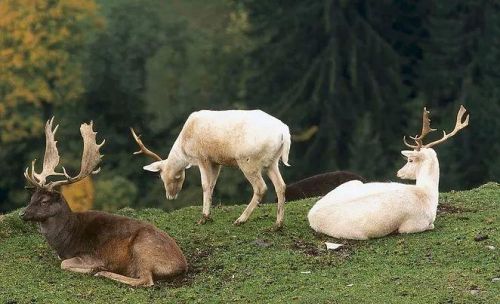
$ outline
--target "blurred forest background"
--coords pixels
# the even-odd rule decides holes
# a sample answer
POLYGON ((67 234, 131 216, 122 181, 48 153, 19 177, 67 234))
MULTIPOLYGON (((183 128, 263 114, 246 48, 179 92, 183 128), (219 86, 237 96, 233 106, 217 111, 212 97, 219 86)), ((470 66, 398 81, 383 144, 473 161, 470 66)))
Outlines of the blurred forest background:
MULTIPOLYGON (((401 137, 419 132, 423 105, 430 109, 433 127, 451 131, 460 104, 464 104, 471 114, 470 126, 453 139, 437 148, 441 169, 441 190, 466 189, 488 181, 498 181, 500 174, 500 5, 498 1, 476 0, 452 1, 422 1, 290 0, 285 1, 245 0, 1 0, 0 5, 0 212, 26 205, 28 196, 24 189, 23 169, 34 159, 43 157, 44 146, 43 125, 53 114, 60 126, 57 136, 63 165, 72 173, 79 169, 82 143, 78 128, 81 122, 93 120, 100 139, 106 139, 101 173, 95 176, 95 209, 113 210, 126 206, 139 207, 152 206, 167 209, 200 204, 202 197, 198 168, 189 169, 184 187, 176 201, 166 201, 163 186, 155 175, 141 169, 152 160, 131 154, 137 149, 128 129, 133 126, 152 150, 165 157, 189 113, 201 109, 262 109, 286 123, 294 136, 290 156, 291 167, 282 170, 285 180, 290 182, 325 171, 350 170, 376 181, 396 180, 395 171, 405 163, 398 152, 405 148, 401 137)), ((249 201, 251 187, 235 168, 224 168, 215 190, 214 205, 249 201)))

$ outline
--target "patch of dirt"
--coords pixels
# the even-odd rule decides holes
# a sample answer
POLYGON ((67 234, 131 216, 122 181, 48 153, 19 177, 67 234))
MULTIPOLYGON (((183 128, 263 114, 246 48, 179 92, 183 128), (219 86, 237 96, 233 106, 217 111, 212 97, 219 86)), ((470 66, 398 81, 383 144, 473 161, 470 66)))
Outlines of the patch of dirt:
POLYGON ((475 210, 467 208, 458 207, 443 203, 442 203, 438 205, 437 214, 454 214, 459 213, 474 212, 475 210))
POLYGON ((489 236, 485 234, 477 234, 474 238, 475 241, 478 242, 486 240, 490 237, 489 236))
POLYGON ((317 246, 313 243, 308 242, 301 239, 295 239, 291 245, 291 249, 299 251, 307 255, 312 256, 316 256, 320 255, 320 251, 317 246))
POLYGON ((171 279, 165 282, 166 286, 175 288, 183 286, 190 286, 193 282, 196 276, 200 273, 210 271, 204 266, 202 266, 204 260, 206 260, 210 257, 213 252, 213 247, 209 247, 205 248, 196 248, 192 254, 186 256, 188 263, 188 270, 185 274, 171 279))

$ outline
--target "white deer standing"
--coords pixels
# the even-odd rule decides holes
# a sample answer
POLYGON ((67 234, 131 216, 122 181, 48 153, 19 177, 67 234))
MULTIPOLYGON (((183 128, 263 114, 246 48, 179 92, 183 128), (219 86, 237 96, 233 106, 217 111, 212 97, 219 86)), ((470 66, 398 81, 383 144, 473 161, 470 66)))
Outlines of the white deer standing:
POLYGON ((212 202, 212 194, 222 166, 229 166, 238 167, 243 173, 252 186, 254 194, 246 209, 234 223, 238 225, 246 222, 253 211, 261 201, 267 189, 261 173, 266 172, 274 186, 278 198, 276 228, 282 228, 284 218, 285 190, 286 186, 279 170, 279 160, 288 166, 288 156, 291 144, 288 126, 276 118, 260 110, 243 110, 213 111, 203 110, 192 113, 186 121, 167 158, 163 159, 146 147, 131 128, 132 134, 140 149, 136 154, 142 153, 157 160, 143 168, 148 171, 159 172, 165 188, 167 199, 174 199, 182 187, 185 177, 185 169, 192 165, 199 166, 203 191, 203 216, 198 223, 203 224, 210 218, 210 209, 212 202))
POLYGON ((433 229, 437 211, 439 190, 439 165, 436 153, 431 147, 443 142, 468 125, 469 115, 463 120, 466 110, 462 105, 458 113, 454 130, 448 134, 443 131, 444 135, 441 139, 424 145, 423 140, 426 135, 435 130, 430 128, 429 112, 424 108, 422 133, 418 136, 411 137, 417 145, 409 145, 403 137, 405 145, 415 150, 400 151, 407 159, 407 164, 396 173, 399 178, 416 180, 416 184, 412 185, 397 183, 363 183, 359 181, 350 181, 341 185, 322 198, 313 206, 308 215, 310 225, 315 231, 339 238, 364 240, 384 236, 393 232, 404 233, 414 233, 433 229))

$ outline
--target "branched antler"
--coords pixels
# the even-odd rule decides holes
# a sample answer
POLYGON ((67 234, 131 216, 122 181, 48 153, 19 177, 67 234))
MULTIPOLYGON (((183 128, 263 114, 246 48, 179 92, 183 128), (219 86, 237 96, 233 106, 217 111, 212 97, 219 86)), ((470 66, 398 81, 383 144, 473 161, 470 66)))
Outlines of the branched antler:
POLYGON ((135 132, 133 128, 130 128, 132 135, 134 139, 138 145, 140 149, 140 150, 133 153, 134 154, 143 154, 152 158, 158 161, 161 161, 162 159, 160 156, 150 150, 145 146, 140 138, 135 132))
POLYGON ((468 114, 464 121, 462 124, 463 117, 467 110, 461 105, 458 113, 455 127, 453 131, 449 134, 443 131, 444 134, 442 138, 438 140, 424 145, 423 142, 423 138, 428 134, 437 129, 431 129, 430 124, 430 120, 428 116, 429 114, 429 110, 428 112, 424 106, 423 117, 423 122, 422 131, 419 136, 409 137, 414 140, 417 145, 412 145, 407 142, 405 136, 403 139, 405 145, 418 151, 422 148, 429 148, 443 142, 449 138, 453 136, 460 130, 464 128, 468 125, 469 117, 468 114))
POLYGON ((46 148, 44 158, 42 173, 36 173, 34 168, 35 166, 36 159, 32 161, 31 170, 31 175, 27 167, 24 175, 28 182, 34 186, 46 189, 50 191, 58 186, 76 182, 84 178, 89 175, 98 173, 100 169, 94 170, 99 163, 102 157, 100 154, 99 150, 105 142, 105 139, 101 144, 97 145, 96 140, 96 135, 97 133, 92 130, 93 123, 80 125, 80 131, 84 141, 84 147, 80 172, 75 178, 68 175, 64 167, 62 173, 55 172, 55 169, 59 163, 60 157, 56 146, 55 135, 58 125, 52 131, 52 125, 54 118, 53 118, 46 122, 45 130, 46 138, 46 148), (67 179, 47 183, 47 177, 52 176, 60 176, 64 175, 67 179))

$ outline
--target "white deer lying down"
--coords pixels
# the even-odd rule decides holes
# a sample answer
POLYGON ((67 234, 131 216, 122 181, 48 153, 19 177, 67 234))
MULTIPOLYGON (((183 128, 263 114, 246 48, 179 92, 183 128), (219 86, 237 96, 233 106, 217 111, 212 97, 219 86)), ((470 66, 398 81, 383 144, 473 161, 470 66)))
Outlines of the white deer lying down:
POLYGON ((135 153, 143 153, 158 160, 143 168, 148 171, 159 172, 164 184, 167 198, 174 199, 182 187, 185 176, 185 169, 193 165, 199 166, 203 190, 203 216, 199 223, 203 223, 209 218, 213 191, 222 165, 239 167, 252 186, 254 194, 248 206, 234 224, 240 224, 245 222, 261 200, 267 188, 262 176, 262 170, 266 171, 275 188, 278 200, 276 227, 281 227, 284 219, 285 185, 279 170, 279 159, 288 167, 288 156, 291 145, 289 127, 276 118, 260 110, 244 111, 245 110, 213 111, 203 110, 191 114, 186 121, 167 158, 163 159, 146 148, 135 132, 131 129, 133 135, 141 150, 135 153))
POLYGON ((401 152, 407 159, 407 164, 396 173, 398 177, 404 179, 416 179, 416 185, 412 185, 397 183, 363 183, 359 181, 350 181, 341 185, 323 197, 313 206, 308 215, 309 224, 315 231, 339 238, 364 240, 384 236, 396 231, 400 233, 413 233, 433 229, 438 203, 439 165, 436 153, 431 147, 446 140, 468 125, 469 116, 467 115, 464 122, 461 122, 466 111, 462 105, 457 116, 455 128, 450 134, 446 134, 439 140, 423 145, 422 139, 430 132, 435 130, 430 128, 429 112, 424 108, 423 117, 423 128, 420 136, 411 137, 418 145, 410 145, 404 140, 405 144, 415 150, 401 152))

